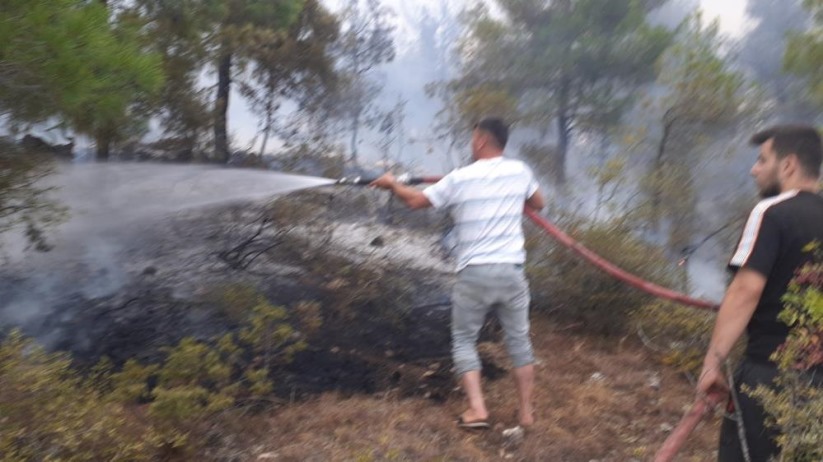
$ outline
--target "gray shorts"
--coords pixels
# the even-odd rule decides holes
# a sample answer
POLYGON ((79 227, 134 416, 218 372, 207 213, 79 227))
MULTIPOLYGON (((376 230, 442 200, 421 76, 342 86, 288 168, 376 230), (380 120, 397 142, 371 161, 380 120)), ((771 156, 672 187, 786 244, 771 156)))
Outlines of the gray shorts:
POLYGON ((486 265, 470 265, 460 271, 453 290, 452 301, 452 352, 455 368, 458 375, 474 370, 480 370, 481 366, 476 347, 478 336, 489 311, 493 309, 504 330, 506 347, 515 368, 534 363, 532 347, 529 335, 529 308, 530 300, 529 289, 522 265, 508 264, 488 264, 486 265))

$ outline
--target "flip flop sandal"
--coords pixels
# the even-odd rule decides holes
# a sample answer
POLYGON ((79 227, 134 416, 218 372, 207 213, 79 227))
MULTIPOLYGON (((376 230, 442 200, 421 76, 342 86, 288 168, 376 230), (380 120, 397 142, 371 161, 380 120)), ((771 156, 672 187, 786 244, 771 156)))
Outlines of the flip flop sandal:
POLYGON ((457 418, 457 425, 459 428, 477 430, 485 429, 489 429, 491 424, 486 420, 478 420, 469 422, 465 421, 462 416, 457 418))

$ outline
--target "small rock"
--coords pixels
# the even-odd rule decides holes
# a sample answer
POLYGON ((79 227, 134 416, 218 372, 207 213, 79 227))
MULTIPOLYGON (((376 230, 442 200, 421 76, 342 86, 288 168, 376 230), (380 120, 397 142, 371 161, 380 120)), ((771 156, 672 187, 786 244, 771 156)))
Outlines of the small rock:
POLYGON ((664 433, 668 433, 672 431, 674 428, 671 424, 667 423, 664 423, 660 425, 660 431, 664 433))
POLYGON ((605 380, 606 379, 605 375, 600 372, 595 372, 590 376, 589 380, 593 382, 601 382, 605 380))
POLYGON ((267 452, 269 453, 264 453, 259 455, 257 459, 258 460, 270 460, 278 458, 280 456, 276 453, 272 452, 267 452))
POLYGON ((655 373, 648 379, 647 385, 651 388, 655 390, 659 390, 661 386, 661 378, 659 374, 655 373))
POLYGON ((391 350, 386 350, 384 354, 386 358, 393 358, 395 355, 395 353, 391 350))
POLYGON ((336 346, 334 348, 333 346, 330 350, 331 353, 336 354, 340 352, 340 348, 336 346))
POLYGON ((434 363, 428 366, 430 370, 435 370, 440 369, 441 365, 440 363, 434 363))
POLYGON ((436 372, 432 370, 427 370, 429 371, 424 372, 422 376, 422 378, 427 378, 432 376, 435 375, 436 372))
POLYGON ((384 240, 382 236, 378 236, 371 241, 370 246, 377 247, 383 247, 385 244, 384 240))
POLYGON ((503 430, 502 435, 504 439, 506 446, 511 446, 519 444, 524 439, 525 433, 524 429, 519 425, 514 427, 503 430))

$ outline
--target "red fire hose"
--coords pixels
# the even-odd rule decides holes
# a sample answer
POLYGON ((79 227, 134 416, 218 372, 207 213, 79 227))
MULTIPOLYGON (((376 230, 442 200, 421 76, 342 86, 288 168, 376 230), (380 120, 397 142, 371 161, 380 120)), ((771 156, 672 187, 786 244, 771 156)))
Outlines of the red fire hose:
MULTIPOLYGON (((539 227, 562 244, 608 274, 629 285, 646 292, 654 296, 692 307, 710 310, 717 310, 717 304, 708 301, 696 299, 675 291, 657 285, 625 271, 606 260, 576 241, 549 221, 526 206, 525 214, 539 227)), ((402 176, 397 179, 407 184, 435 183, 443 177, 437 176, 416 177, 402 176)), ((344 178, 338 180, 338 184, 367 185, 374 180, 358 177, 344 178)))
MULTIPOLYGON (((718 308, 714 303, 702 300, 695 299, 644 280, 619 268, 580 244, 573 239, 546 219, 527 207, 524 212, 534 223, 564 245, 604 271, 618 279, 632 286, 658 297, 697 308, 714 310, 718 308)), ((654 457, 654 462, 671 462, 699 423, 709 412, 710 408, 703 399, 698 399, 680 421, 664 442, 654 457)))
MULTIPOLYGON (((524 213, 534 223, 548 234, 592 264, 619 280, 631 286, 657 297, 696 308, 710 310, 718 310, 717 304, 707 301, 693 298, 686 295, 657 285, 625 271, 595 253, 576 241, 548 220, 526 206, 524 213)), ((703 400, 698 399, 669 436, 655 455, 655 462, 670 462, 674 457, 697 425, 708 413, 709 407, 703 400)), ((403 181, 408 184, 434 183, 439 181, 440 177, 424 177, 410 178, 406 177, 403 181)), ((338 182, 342 184, 367 184, 372 181, 358 178, 352 180, 344 179, 338 182)))
POLYGON ((712 302, 696 299, 675 291, 657 285, 625 271, 583 246, 546 219, 527 207, 524 212, 534 223, 565 246, 578 254, 588 261, 607 273, 631 286, 639 289, 657 297, 701 309, 716 310, 718 306, 712 302))

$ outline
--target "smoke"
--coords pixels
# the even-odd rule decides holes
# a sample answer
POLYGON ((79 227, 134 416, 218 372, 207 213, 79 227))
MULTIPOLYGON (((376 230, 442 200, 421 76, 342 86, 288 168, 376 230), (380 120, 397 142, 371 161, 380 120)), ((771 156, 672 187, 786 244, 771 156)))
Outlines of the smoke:
POLYGON ((790 32, 805 30, 810 24, 808 14, 804 11, 801 0, 748 0, 747 12, 755 23, 751 31, 740 41, 740 62, 752 71, 753 77, 762 83, 773 85, 783 84, 786 77, 783 71, 783 58, 787 42, 787 37, 790 32))
POLYGON ((672 0, 665 3, 659 8, 649 15, 649 21, 655 25, 660 25, 672 30, 676 28, 680 23, 690 15, 697 11, 700 6, 700 0, 672 0))
POLYGON ((19 326, 49 345, 49 339, 59 337, 55 326, 69 321, 73 313, 59 308, 71 299, 91 301, 115 295, 144 270, 147 248, 151 246, 155 228, 160 227, 169 219, 194 209, 269 198, 298 189, 329 184, 332 180, 256 170, 229 169, 205 166, 183 165, 120 164, 62 164, 57 173, 47 179, 49 185, 55 187, 55 199, 68 208, 69 219, 47 233, 53 250, 43 253, 22 251, 25 240, 20 233, 12 232, 2 236, 6 262, 0 272, 0 326, 19 326))

